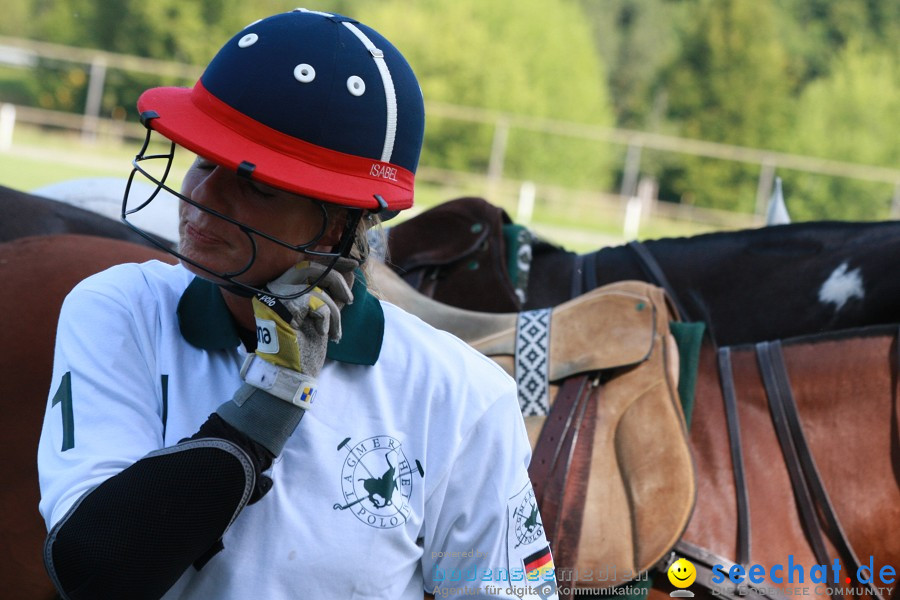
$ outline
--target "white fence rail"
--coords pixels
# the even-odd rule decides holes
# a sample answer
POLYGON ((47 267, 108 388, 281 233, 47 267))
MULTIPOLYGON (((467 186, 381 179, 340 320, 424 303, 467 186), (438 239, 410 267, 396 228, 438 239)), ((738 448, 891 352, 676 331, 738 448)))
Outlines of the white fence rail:
MULTIPOLYGON (((550 119, 530 117, 471 107, 429 102, 426 108, 429 115, 471 123, 488 124, 495 129, 488 168, 484 173, 451 173, 437 169, 421 169, 420 178, 453 186, 463 182, 471 189, 473 184, 494 202, 518 205, 520 197, 552 202, 553 197, 563 194, 580 197, 587 195, 599 210, 617 211, 623 221, 630 214, 629 234, 636 230, 635 217, 638 223, 650 213, 664 215, 668 218, 725 227, 753 226, 761 224, 777 168, 884 183, 894 187, 891 215, 900 216, 900 170, 817 158, 638 131, 599 127, 550 119), (506 141, 514 128, 618 145, 625 148, 622 180, 618 194, 569 190, 542 185, 536 190, 529 189, 530 182, 510 180, 504 176, 506 141), (641 154, 644 149, 759 165, 755 215, 737 214, 657 201, 654 197, 647 197, 648 182, 641 183, 641 154)), ((181 78, 188 85, 200 75, 201 69, 195 66, 16 38, 0 36, 0 63, 33 69, 41 58, 80 64, 89 78, 84 114, 65 113, 24 106, 4 105, 0 112, 0 150, 12 144, 15 121, 80 131, 86 142, 99 136, 143 137, 143 129, 138 124, 100 117, 100 106, 107 70, 114 69, 181 78)))

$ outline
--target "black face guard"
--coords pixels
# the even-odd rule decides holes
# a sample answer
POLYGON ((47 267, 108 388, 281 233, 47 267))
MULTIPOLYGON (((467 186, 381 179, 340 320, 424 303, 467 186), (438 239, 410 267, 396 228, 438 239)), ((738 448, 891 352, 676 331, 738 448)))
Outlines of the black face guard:
POLYGON ((176 144, 171 142, 167 153, 146 155, 153 132, 146 121, 147 133, 143 145, 133 161, 133 169, 129 176, 122 201, 121 220, 134 231, 161 249, 204 272, 227 283, 216 282, 225 289, 246 297, 263 294, 282 299, 296 298, 307 293, 320 283, 341 257, 348 257, 353 247, 357 229, 365 210, 347 207, 349 216, 338 244, 330 251, 313 250, 327 230, 329 216, 324 202, 312 200, 322 211, 322 226, 310 242, 294 245, 247 226, 226 215, 198 203, 165 184, 171 170, 176 144), (138 212, 151 203, 163 190, 179 199, 196 207, 204 212, 237 226, 249 239, 252 251, 248 262, 238 270, 226 272, 218 272, 187 257, 130 221, 128 217, 138 212), (299 253, 331 260, 321 262, 328 267, 319 278, 297 293, 289 295, 278 295, 267 290, 265 285, 261 288, 234 280, 252 267, 257 255, 257 236, 299 253), (131 203, 132 182, 138 172, 155 185, 153 192, 143 201, 131 203), (151 173, 142 165, 146 161, 163 161, 164 167, 161 177, 151 173))

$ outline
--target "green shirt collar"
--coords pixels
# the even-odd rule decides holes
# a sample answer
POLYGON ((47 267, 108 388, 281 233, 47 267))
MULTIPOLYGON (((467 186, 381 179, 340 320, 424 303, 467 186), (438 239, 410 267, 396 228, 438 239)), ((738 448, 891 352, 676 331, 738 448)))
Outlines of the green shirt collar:
MULTIPOLYGON (((185 290, 179 302, 177 310, 180 330, 184 338, 193 346, 207 350, 229 350, 241 343, 236 326, 216 284, 196 276, 185 290)), ((364 365, 374 365, 380 353, 384 331, 384 314, 380 302, 369 293, 363 274, 357 270, 353 288, 354 303, 344 306, 341 312, 343 336, 339 343, 329 342, 326 358, 344 363, 364 365)))

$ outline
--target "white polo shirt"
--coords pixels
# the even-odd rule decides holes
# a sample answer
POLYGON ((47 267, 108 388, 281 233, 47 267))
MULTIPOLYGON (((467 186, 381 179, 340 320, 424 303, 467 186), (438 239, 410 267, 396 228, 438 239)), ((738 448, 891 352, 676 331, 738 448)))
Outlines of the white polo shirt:
MULTIPOLYGON (((484 597, 520 597, 524 586, 538 585, 551 565, 542 525, 535 518, 527 468, 530 452, 513 382, 498 366, 460 340, 369 294, 360 276, 354 286, 355 301, 342 312, 345 339, 330 346, 314 404, 272 467, 273 488, 259 503, 246 507, 222 539, 225 547, 200 570, 190 567, 165 598, 362 598, 421 599, 423 589, 439 596, 470 594, 480 587, 484 597)), ((241 385, 239 371, 245 352, 217 287, 182 268, 154 262, 117 266, 81 282, 67 297, 60 316, 50 394, 39 449, 41 512, 51 529, 82 495, 149 453, 193 435, 208 416, 241 385)))

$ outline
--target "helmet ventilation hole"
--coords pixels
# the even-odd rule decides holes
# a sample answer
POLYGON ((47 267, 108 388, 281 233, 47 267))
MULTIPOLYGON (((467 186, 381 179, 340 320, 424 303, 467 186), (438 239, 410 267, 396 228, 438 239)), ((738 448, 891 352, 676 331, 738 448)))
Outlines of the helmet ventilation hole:
POLYGON ((355 75, 348 78, 347 83, 347 87, 350 93, 355 96, 362 96, 365 92, 365 82, 358 76, 355 75))
POLYGON ((303 63, 296 66, 293 73, 295 78, 298 81, 302 83, 309 83, 313 81, 316 75, 315 70, 310 64, 303 63))
POLYGON ((316 70, 311 67, 313 66, 303 63, 294 67, 294 78, 301 83, 308 83, 316 78, 316 70))
POLYGON ((253 45, 258 39, 258 35, 254 33, 250 33, 243 36, 238 42, 238 46, 241 48, 246 48, 253 45))

